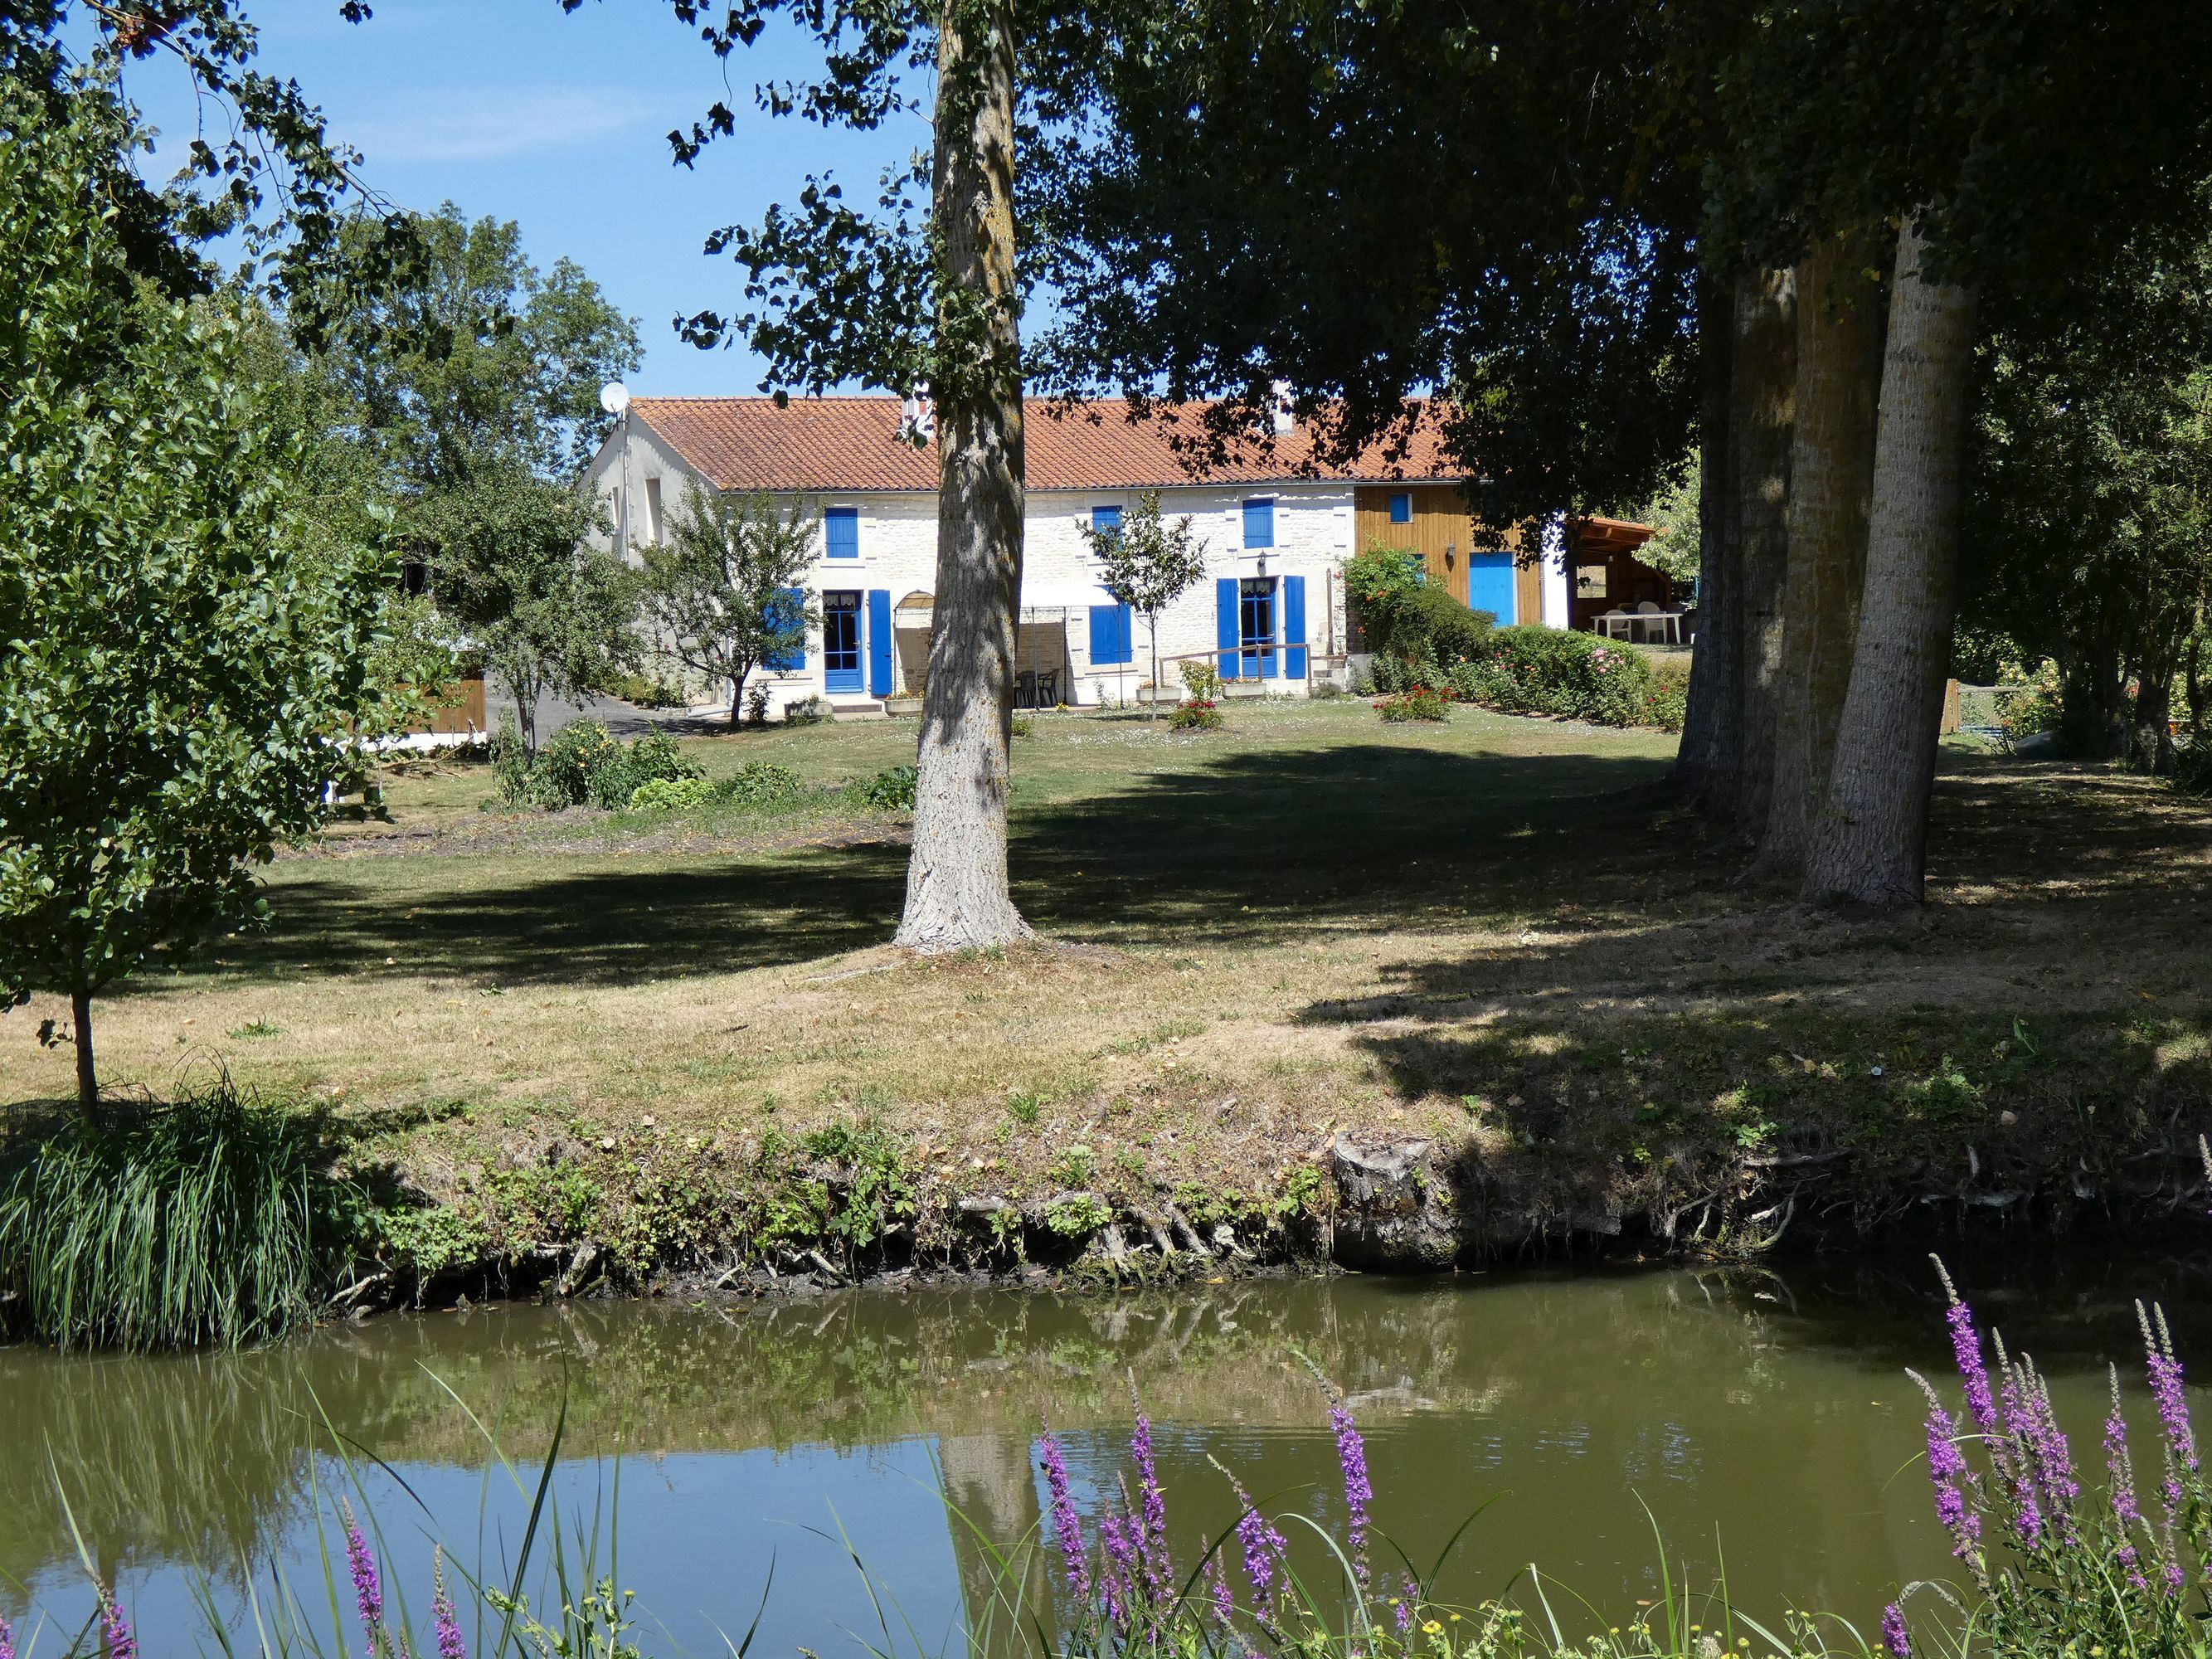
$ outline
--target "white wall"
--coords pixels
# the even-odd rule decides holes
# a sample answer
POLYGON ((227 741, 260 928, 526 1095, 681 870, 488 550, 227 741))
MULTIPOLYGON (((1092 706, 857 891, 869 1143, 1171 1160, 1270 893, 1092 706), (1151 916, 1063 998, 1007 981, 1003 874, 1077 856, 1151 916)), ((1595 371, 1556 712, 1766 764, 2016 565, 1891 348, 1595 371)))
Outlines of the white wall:
MULTIPOLYGON (((1352 549, 1352 493, 1348 483, 1295 482, 1243 487, 1186 486, 1161 490, 1162 512, 1170 518, 1188 515, 1206 553, 1206 576, 1161 617, 1158 646, 1163 657, 1210 651, 1217 645, 1217 578, 1299 575, 1306 581, 1306 642, 1314 652, 1343 638, 1342 600, 1334 575, 1352 549), (1261 496, 1275 500, 1274 547, 1262 550, 1243 547, 1243 502, 1261 496)), ((1025 647, 1034 652, 1048 639, 1055 659, 1065 605, 1063 702, 1086 706, 1133 698, 1151 676, 1152 642, 1143 617, 1133 618, 1130 664, 1091 664, 1088 605, 1109 604, 1081 529, 1096 507, 1111 505, 1133 514, 1139 491, 1032 491, 1028 497, 1024 557, 1025 647)), ((866 593, 885 590, 894 606, 908 593, 935 589, 937 498, 933 492, 830 492, 806 498, 817 511, 848 506, 859 512, 859 557, 830 561, 825 545, 807 585, 817 599, 825 589, 862 592, 864 678, 870 660, 866 593)), ((633 419, 609 440, 586 471, 586 482, 612 513, 627 499, 629 559, 647 539, 647 482, 659 478, 665 516, 677 511, 692 473, 683 459, 642 422, 633 419)), ((756 675, 769 690, 771 712, 825 690, 819 624, 810 630, 804 670, 756 675)), ((1272 690, 1302 694, 1304 683, 1281 677, 1265 683, 1272 690)), ((893 653, 895 678, 903 682, 902 665, 920 653, 908 648, 893 653)), ((866 690, 834 696, 833 703, 873 703, 866 690)), ((1164 664, 1162 680, 1179 692, 1181 682, 1174 664, 1164 664)), ((603 534, 592 538, 597 550, 611 551, 617 538, 603 534)))

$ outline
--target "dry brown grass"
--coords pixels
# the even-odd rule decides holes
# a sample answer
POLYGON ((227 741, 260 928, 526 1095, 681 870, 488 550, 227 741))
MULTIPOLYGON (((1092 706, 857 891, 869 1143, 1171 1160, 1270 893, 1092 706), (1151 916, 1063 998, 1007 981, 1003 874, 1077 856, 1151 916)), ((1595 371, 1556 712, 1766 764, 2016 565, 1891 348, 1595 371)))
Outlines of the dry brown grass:
MULTIPOLYGON (((101 1005, 98 1030, 109 1084, 167 1092, 180 1069, 222 1064, 244 1081, 338 1098, 398 1127, 451 1102, 439 1157, 529 1157, 562 1133, 740 1136, 869 1117, 899 1133, 935 1173, 1039 1180, 1070 1144, 1161 1182, 1279 1176, 1336 1125, 1364 1124, 1466 1133, 1496 1152, 1570 1140, 1632 1164, 1680 1134, 1756 1145, 1974 1129, 2016 1097, 2060 1112, 2100 1077, 2119 1098, 2194 1111, 2204 1064, 2201 959, 2212 827, 2203 810, 2142 779, 1954 753, 1940 791, 1929 915, 1869 927, 1808 918, 1782 893, 1744 885, 1736 860, 1654 790, 1672 739, 1459 711, 1443 728, 1386 727, 1352 703, 1236 708, 1231 733, 1181 739, 1140 720, 1049 718, 1018 745, 1015 869, 1023 905, 1054 944, 988 957, 906 962, 887 951, 902 876, 902 824, 829 797, 784 816, 700 814, 675 821, 485 812, 483 770, 453 770, 396 784, 391 825, 347 827, 271 872, 272 932, 222 942, 185 975, 143 981, 101 1005)), ((696 747, 712 771, 772 757, 830 786, 903 760, 912 728, 878 723, 705 739, 696 747)), ((0 1098, 56 1097, 68 1090, 67 1056, 29 1040, 50 1005, 0 1021, 0 1098)))

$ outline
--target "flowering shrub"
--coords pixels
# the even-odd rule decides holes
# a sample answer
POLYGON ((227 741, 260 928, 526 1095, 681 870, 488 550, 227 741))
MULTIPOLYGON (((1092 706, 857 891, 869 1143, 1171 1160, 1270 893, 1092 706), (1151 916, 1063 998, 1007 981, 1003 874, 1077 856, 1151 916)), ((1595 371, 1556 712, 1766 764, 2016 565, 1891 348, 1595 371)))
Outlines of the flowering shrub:
POLYGON ((1495 631, 1486 653, 1472 664, 1474 699, 1507 712, 1561 715, 1608 726, 1642 724, 1650 707, 1652 671, 1643 654, 1591 634, 1528 626, 1516 626, 1495 631))
POLYGON ((1221 728, 1225 721, 1215 702, 1194 696, 1178 705, 1170 714, 1168 725, 1172 731, 1211 730, 1221 728))
POLYGON ((1385 722, 1400 723, 1415 720, 1443 721, 1446 717, 1449 700, 1444 692, 1427 687, 1416 685, 1380 701, 1376 705, 1378 714, 1385 722))

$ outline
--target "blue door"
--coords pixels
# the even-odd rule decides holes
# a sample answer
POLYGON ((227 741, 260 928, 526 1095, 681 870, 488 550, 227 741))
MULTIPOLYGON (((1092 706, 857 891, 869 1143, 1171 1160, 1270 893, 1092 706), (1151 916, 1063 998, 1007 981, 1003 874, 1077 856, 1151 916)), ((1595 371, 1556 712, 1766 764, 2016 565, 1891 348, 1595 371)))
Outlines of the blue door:
POLYGON ((1276 583, 1273 578, 1254 578, 1242 580, 1239 599, 1241 677, 1272 678, 1279 676, 1276 649, 1276 583))
POLYGON ((831 692, 860 692, 863 688, 860 642, 860 593, 857 591, 826 591, 823 595, 823 625, 825 689, 831 692))
POLYGON ((1510 552, 1476 552, 1469 556, 1468 603, 1470 609, 1491 612, 1499 626, 1512 625, 1516 620, 1514 556, 1510 552))
POLYGON ((891 596, 888 590, 869 590, 867 622, 870 696, 883 699, 890 696, 893 690, 893 644, 891 596))

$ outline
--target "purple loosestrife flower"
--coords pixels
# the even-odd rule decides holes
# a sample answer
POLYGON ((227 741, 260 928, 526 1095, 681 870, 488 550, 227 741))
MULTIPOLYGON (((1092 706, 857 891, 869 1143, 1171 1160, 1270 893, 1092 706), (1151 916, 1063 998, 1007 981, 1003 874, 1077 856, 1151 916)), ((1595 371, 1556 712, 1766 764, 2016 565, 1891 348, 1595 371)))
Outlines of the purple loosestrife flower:
POLYGON ((1926 1394, 1929 1407, 1926 1429, 1929 1464, 1939 1521, 1954 1540, 1954 1555, 1971 1562, 1978 1559, 1981 1528, 1979 1515, 1967 1504, 1962 1484, 1967 1477, 1967 1466, 1955 1443, 1953 1420, 1929 1383, 1917 1373, 1908 1372, 1926 1394))
POLYGON ((2133 1535, 2143 1520, 2136 1492, 2131 1458, 2126 1443, 2126 1426, 2121 1408, 2117 1368, 2109 1368, 2112 1407, 2105 1425, 2104 1443, 2110 1477, 2110 1500, 2112 1516, 2124 1540, 2114 1553, 2129 1584, 2139 1591, 2149 1588, 2140 1567, 2140 1557, 2133 1535))
POLYGON ((1885 1607, 1881 1626, 1884 1648, 1893 1659, 1911 1659, 1911 1649, 1908 1631, 1900 1607, 1894 1602, 1885 1607))
POLYGON ((1263 1607, 1275 1583, 1277 1571, 1287 1547, 1279 1532, 1259 1512, 1247 1491, 1231 1475, 1232 1490, 1242 1511, 1236 1528, 1255 1605, 1263 1607))
POLYGON ((439 1659, 466 1659, 466 1647, 458 1624, 456 1607, 447 1591, 442 1569, 442 1550, 434 1552, 434 1588, 433 1613, 435 1642, 439 1659))
POLYGON ((1233 1594, 1226 1576, 1220 1554, 1218 1551, 1208 1562, 1208 1582, 1212 1607, 1216 1619, 1225 1626, 1232 1620, 1235 1609, 1233 1594))
POLYGON ((383 1644, 383 1607, 380 1583, 374 1557, 350 1510, 342 1500, 349 1571, 356 1592, 359 1614, 368 1639, 368 1653, 373 1659, 383 1644))
POLYGON ((2152 1393, 2172 1458, 2180 1468, 2194 1474, 2200 1467, 2193 1437, 2193 1429, 2184 1394, 2182 1368, 2174 1355, 2161 1309, 2155 1310, 2155 1331, 2152 1315, 2138 1302, 2137 1309, 2147 1348, 2147 1366, 2152 1393))
POLYGON ((0 1659, 16 1659, 15 1650, 12 1628, 3 1615, 0 1617, 0 1659))
POLYGON ((1157 1595, 1171 1575, 1168 1554, 1164 1494, 1155 1463, 1150 1422, 1141 1411, 1137 1411, 1131 1445, 1132 1455, 1139 1473, 1139 1491, 1142 1523, 1136 1540, 1147 1585, 1157 1595))
POLYGON ((1042 1431, 1041 1462, 1047 1479, 1054 1539, 1061 1554, 1071 1593, 1078 1605, 1089 1605, 1091 1585, 1080 1519, 1072 1495, 1065 1459, 1060 1446, 1047 1425, 1042 1431))
POLYGON ((99 1586, 102 1630, 106 1649, 106 1659, 137 1659, 137 1649, 135 1635, 114 1594, 106 1586, 99 1586))
POLYGON ((1946 1320, 1951 1333, 1955 1362, 1964 1385, 1969 1416, 1984 1433, 1995 1431, 1998 1419, 1982 1356, 1980 1340, 1969 1308, 1963 1303, 1940 1259, 1932 1257, 1950 1305, 1946 1320))
POLYGON ((1329 1414, 1344 1480, 1349 1516, 1348 1536, 1351 1554, 1360 1584, 1366 1585, 1369 1577, 1366 1551, 1369 1514, 1373 1495, 1366 1463, 1363 1441, 1348 1408, 1340 1402, 1331 1405, 1329 1414))

